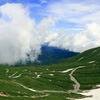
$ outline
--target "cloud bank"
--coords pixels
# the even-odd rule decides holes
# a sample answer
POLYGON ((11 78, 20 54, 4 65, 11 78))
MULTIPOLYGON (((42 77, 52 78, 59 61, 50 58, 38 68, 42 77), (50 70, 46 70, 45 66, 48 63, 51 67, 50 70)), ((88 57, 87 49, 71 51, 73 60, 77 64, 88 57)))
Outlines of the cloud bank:
POLYGON ((35 61, 40 53, 41 44, 38 38, 38 36, 36 32, 35 31, 35 24, 34 20, 32 20, 29 16, 27 9, 26 9, 20 4, 15 4, 11 3, 13 4, 7 4, 0 6, 0 64, 5 64, 12 65, 16 64, 16 63, 21 61, 22 62, 26 62, 24 61, 28 60, 35 61))
MULTIPOLYGON (((54 30, 57 28, 56 26, 60 19, 55 16, 47 16, 45 17, 37 24, 35 20, 33 20, 35 19, 30 17, 28 9, 21 4, 10 3, 12 4, 7 4, 0 6, 0 64, 4 64, 13 65, 19 62, 23 62, 24 63, 27 61, 33 61, 37 60, 39 54, 41 54, 41 46, 46 43, 48 43, 49 46, 53 46, 58 47, 64 49, 68 49, 72 51, 78 52, 82 52, 85 50, 95 47, 100 46, 100 25, 99 20, 97 23, 97 20, 90 23, 87 23, 83 26, 85 26, 81 32, 72 34, 68 33, 62 29, 61 29, 58 31, 54 30)), ((59 16, 61 21, 61 18, 65 19, 61 16, 59 16)), ((61 12, 57 11, 58 14, 61 12)), ((80 6, 78 7, 82 7, 84 6, 80 6)), ((88 18, 84 18, 87 19, 88 21, 88 18)))
POLYGON ((100 46, 100 17, 99 19, 100 13, 100 9, 99 2, 93 0, 89 1, 77 1, 71 0, 73 1, 65 0, 59 0, 59 2, 54 2, 49 5, 45 10, 47 16, 51 16, 54 17, 56 22, 54 23, 59 23, 60 25, 58 26, 62 27, 62 22, 66 23, 65 25, 64 23, 64 28, 59 31, 55 32, 51 32, 51 35, 48 35, 48 37, 46 39, 47 42, 49 42, 49 45, 71 50, 72 51, 78 52, 82 52, 88 49, 95 47, 100 46), (68 31, 63 31, 63 29, 66 30, 68 31), (93 1, 95 2, 92 2, 93 1), (67 27, 68 26, 70 27, 67 27), (69 33, 70 32, 72 33, 69 33))
POLYGON ((51 46, 60 47, 58 48, 68 49, 72 51, 78 52, 82 52, 88 49, 100 46, 100 24, 94 23, 90 23, 92 24, 87 24, 83 31, 79 32, 81 33, 73 34, 69 34, 63 31, 58 32, 60 33, 56 33, 49 35, 46 39, 46 41, 49 42, 50 47, 51 46))

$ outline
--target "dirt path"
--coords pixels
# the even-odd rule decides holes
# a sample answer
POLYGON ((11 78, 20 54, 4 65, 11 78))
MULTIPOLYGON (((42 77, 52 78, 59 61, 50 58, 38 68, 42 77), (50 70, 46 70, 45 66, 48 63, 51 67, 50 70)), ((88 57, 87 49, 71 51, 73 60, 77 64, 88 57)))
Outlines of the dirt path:
MULTIPOLYGON (((52 90, 36 90, 28 87, 20 83, 16 82, 13 82, 16 84, 22 87, 27 90, 38 93, 46 93, 45 95, 41 94, 41 96, 33 96, 30 98, 35 98, 48 96, 50 94, 46 94, 49 93, 77 93, 80 89, 80 84, 77 80, 73 75, 73 74, 77 69, 85 67, 86 66, 81 66, 74 68, 69 71, 71 71, 69 75, 70 76, 70 80, 74 82, 74 86, 73 84, 74 88, 73 90, 70 90, 66 92, 66 91, 52 90)), ((14 75, 15 75, 19 72, 15 72, 15 73, 9 76, 10 77, 14 77, 14 75)), ((14 78, 19 77, 22 75, 20 73, 19 75, 14 78)), ((8 95, 0 94, 0 96, 6 96, 8 95)), ((7 71, 8 73, 8 70, 7 71)))
POLYGON ((42 93, 68 93, 72 92, 76 93, 77 92, 80 90, 80 84, 77 80, 73 75, 73 74, 77 69, 85 67, 86 66, 81 66, 71 69, 72 70, 70 74, 69 73, 70 78, 74 83, 74 90, 70 90, 66 92, 66 91, 52 90, 35 90, 24 85, 20 83, 16 82, 13 82, 19 85, 25 89, 26 89, 33 92, 42 93))
POLYGON ((16 70, 16 72, 9 76, 7 77, 11 78, 17 74, 18 72, 16 70))
POLYGON ((86 66, 80 66, 78 67, 73 69, 69 75, 71 80, 74 82, 74 90, 69 90, 69 92, 78 92, 80 89, 80 84, 77 80, 73 75, 73 74, 77 69, 85 67, 86 66))
POLYGON ((1 93, 0 92, 0 96, 4 97, 8 97, 8 95, 1 93))
POLYGON ((25 89, 26 89, 33 92, 42 93, 48 93, 46 92, 51 93, 68 93, 64 91, 54 90, 35 90, 24 85, 20 83, 16 82, 13 82, 19 85, 25 89))

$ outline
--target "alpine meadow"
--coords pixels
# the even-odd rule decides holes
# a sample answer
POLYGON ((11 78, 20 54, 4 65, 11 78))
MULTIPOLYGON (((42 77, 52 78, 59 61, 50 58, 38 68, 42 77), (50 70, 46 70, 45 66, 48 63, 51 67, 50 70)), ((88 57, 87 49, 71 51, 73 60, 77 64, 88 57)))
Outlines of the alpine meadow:
POLYGON ((0 100, 100 100, 100 94, 99 96, 100 90, 100 1, 98 0, 0 0, 0 100))

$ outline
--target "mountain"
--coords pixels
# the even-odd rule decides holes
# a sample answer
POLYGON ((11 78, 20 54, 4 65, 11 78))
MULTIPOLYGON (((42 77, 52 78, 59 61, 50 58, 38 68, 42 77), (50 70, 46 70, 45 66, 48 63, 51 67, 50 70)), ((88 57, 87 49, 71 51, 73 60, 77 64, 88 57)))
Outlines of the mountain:
POLYGON ((78 53, 67 50, 54 47, 46 45, 43 45, 41 49, 41 55, 39 55, 38 60, 39 62, 40 60, 40 64, 51 64, 56 63, 63 59, 72 57, 78 54, 80 53, 78 53))
POLYGON ((38 59, 34 62, 30 61, 26 61, 24 64, 21 62, 18 63, 14 66, 19 66, 23 65, 27 66, 28 64, 28 66, 35 65, 46 65, 55 64, 64 59, 67 58, 73 57, 77 55, 78 54, 80 53, 76 52, 75 52, 63 49, 57 48, 58 47, 49 46, 46 44, 47 45, 42 45, 41 49, 41 53, 38 57, 38 59))
POLYGON ((85 90, 95 89, 99 87, 96 86, 100 84, 100 47, 98 47, 86 51, 71 58, 65 59, 56 64, 41 66, 23 66, 17 67, 0 66, 0 100, 43 100, 69 100, 74 98, 77 99, 87 97, 79 93, 85 90))

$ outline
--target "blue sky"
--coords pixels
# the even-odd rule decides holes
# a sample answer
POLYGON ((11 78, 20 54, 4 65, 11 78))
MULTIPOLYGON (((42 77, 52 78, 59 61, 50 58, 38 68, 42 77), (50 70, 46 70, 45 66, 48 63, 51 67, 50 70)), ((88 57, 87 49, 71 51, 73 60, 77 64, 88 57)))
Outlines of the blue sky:
POLYGON ((30 59, 33 60, 37 59, 38 56, 41 52, 41 46, 45 44, 46 42, 50 46, 52 46, 77 52, 82 52, 86 50, 91 48, 100 46, 100 0, 0 0, 0 56, 1 54, 0 61, 2 63, 7 63, 11 64, 15 63, 20 60, 27 60, 27 54, 30 54, 30 59), (34 51, 34 55, 31 56, 31 51, 34 51), (12 56, 15 55, 15 57, 12 56), (10 57, 7 56, 9 55, 10 57))
POLYGON ((67 30, 67 32, 72 33, 76 33, 83 30, 84 26, 89 23, 91 23, 99 20, 95 17, 97 16, 93 14, 99 13, 97 12, 100 10, 99 3, 100 5, 100 1, 98 0, 0 0, 0 5, 2 5, 6 3, 20 3, 24 5, 26 8, 27 6, 30 12, 30 16, 35 19, 38 24, 42 19, 49 17, 53 17, 57 19, 55 27, 55 30, 60 29, 60 28, 63 29, 67 30), (92 18, 89 19, 90 15, 92 18))

